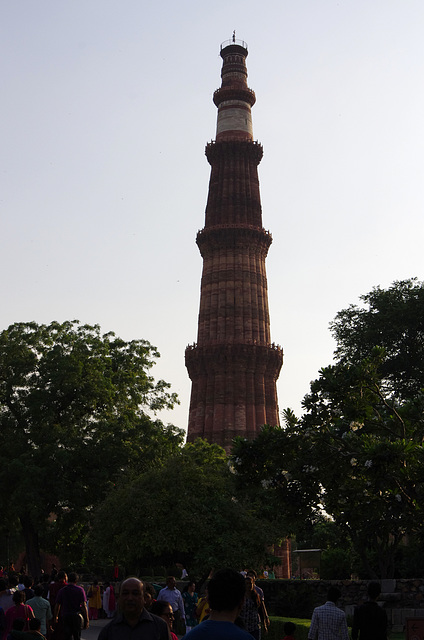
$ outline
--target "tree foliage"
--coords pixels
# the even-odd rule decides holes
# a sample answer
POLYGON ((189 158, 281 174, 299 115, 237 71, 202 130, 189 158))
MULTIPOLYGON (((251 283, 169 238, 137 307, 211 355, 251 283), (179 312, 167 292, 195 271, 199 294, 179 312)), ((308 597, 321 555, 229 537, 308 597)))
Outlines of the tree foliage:
POLYGON ((3 445, 0 450, 0 482, 11 489, 1 495, 3 512, 19 517, 25 538, 30 569, 35 575, 39 570, 38 533, 53 513, 58 530, 84 522, 91 508, 100 500, 120 475, 129 468, 143 469, 151 464, 152 459, 161 459, 181 445, 182 435, 180 431, 149 417, 148 412, 171 407, 178 401, 165 381, 155 382, 148 372, 159 355, 155 347, 143 340, 124 341, 111 333, 101 335, 99 326, 81 325, 76 321, 46 325, 31 323, 17 323, 0 333, 0 424, 3 445))
POLYGON ((171 561, 184 563, 193 574, 208 575, 212 567, 233 566, 258 566, 265 563, 269 555, 266 550, 267 545, 273 542, 275 532, 253 514, 249 504, 243 503, 238 497, 226 454, 222 448, 199 439, 194 443, 188 444, 175 455, 167 459, 161 467, 150 470, 136 477, 128 476, 110 494, 95 512, 88 541, 90 553, 119 558, 120 563, 132 568, 136 568, 153 561, 166 563, 171 561))
POLYGON ((286 537, 306 528, 320 517, 316 502, 316 498, 319 492, 319 482, 313 477, 304 475, 304 461, 299 454, 302 449, 304 436, 293 413, 287 410, 284 415, 284 427, 265 426, 253 442, 239 437, 234 442, 231 459, 235 471, 238 490, 245 496, 245 500, 250 502, 257 515, 265 521, 273 521, 280 531, 280 537, 286 537))
POLYGON ((369 576, 389 577, 393 575, 395 554, 404 536, 423 525, 422 501, 424 486, 424 452, 422 444, 424 429, 424 397, 421 393, 409 401, 400 402, 386 393, 384 382, 380 379, 379 366, 382 355, 378 349, 374 356, 355 366, 337 365, 321 370, 319 379, 311 384, 311 393, 305 398, 304 405, 307 411, 300 422, 307 435, 302 452, 305 462, 309 462, 305 471, 320 482, 322 489, 320 500, 324 509, 348 535, 369 576), (370 557, 377 557, 378 567, 370 566, 370 557))
POLYGON ((369 357, 376 346, 384 349, 384 357, 380 364, 381 379, 387 392, 399 399, 409 399, 424 388, 424 283, 414 279, 394 282, 387 290, 376 287, 368 294, 361 296, 363 306, 351 305, 337 314, 330 327, 337 344, 334 356, 339 364, 349 366, 360 362, 369 357))
POLYGON ((424 523, 423 509, 424 487, 424 284, 413 280, 395 282, 387 291, 377 288, 363 297, 364 307, 352 306, 338 313, 331 327, 337 343, 335 364, 322 369, 303 402, 305 414, 297 420, 290 411, 285 412, 286 421, 282 428, 265 428, 253 443, 238 442, 234 450, 236 469, 245 485, 256 487, 257 499, 268 512, 281 512, 287 533, 294 531, 301 539, 319 519, 318 512, 325 512, 349 540, 362 562, 364 577, 393 577, 395 555, 405 535, 422 532, 424 523), (266 498, 260 498, 260 489, 266 486, 266 498))

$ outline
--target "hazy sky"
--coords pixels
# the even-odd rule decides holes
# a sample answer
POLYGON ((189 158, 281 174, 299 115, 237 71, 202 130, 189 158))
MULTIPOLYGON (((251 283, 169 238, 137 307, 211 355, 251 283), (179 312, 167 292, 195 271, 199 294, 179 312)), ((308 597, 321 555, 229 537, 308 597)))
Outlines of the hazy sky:
POLYGON ((160 417, 186 429, 191 385, 184 364, 184 347, 196 340, 202 261, 195 242, 196 232, 203 227, 210 168, 204 155, 204 144, 215 137, 216 111, 211 95, 220 85, 220 44, 233 33, 248 43, 248 81, 258 100, 252 111, 254 135, 264 146, 264 158, 259 166, 264 226, 274 235, 267 261, 272 340, 284 347, 285 359, 278 385, 280 409, 290 407, 300 414, 300 403, 320 368, 331 363, 334 343, 327 327, 337 312, 377 285, 388 287, 392 281, 412 277, 423 279, 424 183, 424 2, 420 0, 191 0, 147 2, 143 0, 4 0, 0 3, 1 131, 1 242, 0 331, 18 320, 47 323, 77 318, 128 339, 145 338, 157 346, 162 356, 151 373, 170 382, 182 401, 180 407, 160 417))

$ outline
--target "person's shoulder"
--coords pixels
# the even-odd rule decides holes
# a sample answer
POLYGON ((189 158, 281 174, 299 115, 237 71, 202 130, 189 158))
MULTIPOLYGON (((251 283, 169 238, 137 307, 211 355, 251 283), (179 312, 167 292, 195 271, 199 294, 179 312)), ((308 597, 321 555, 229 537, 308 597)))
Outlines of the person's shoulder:
POLYGON ((218 637, 224 640, 252 640, 252 635, 231 622, 209 620, 205 620, 194 628, 184 636, 184 640, 191 640, 202 639, 206 640, 210 639, 214 639, 218 637))
POLYGON ((111 628, 118 625, 122 622, 122 616, 119 614, 116 616, 105 625, 100 631, 99 636, 98 634, 98 639, 108 638, 111 628))

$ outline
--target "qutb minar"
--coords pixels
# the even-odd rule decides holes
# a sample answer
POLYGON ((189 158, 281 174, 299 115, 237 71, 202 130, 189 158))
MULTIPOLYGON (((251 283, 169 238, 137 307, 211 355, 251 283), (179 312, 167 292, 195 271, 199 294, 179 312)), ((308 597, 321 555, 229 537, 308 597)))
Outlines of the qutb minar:
POLYGON ((222 69, 222 85, 214 94, 213 100, 218 109, 216 140, 206 145, 206 156, 211 166, 211 172, 204 228, 198 232, 196 241, 203 260, 197 342, 186 349, 185 359, 192 386, 187 440, 192 441, 199 437, 222 446, 228 451, 235 436, 253 439, 264 424, 279 425, 279 414, 276 385, 283 360, 283 350, 271 341, 265 261, 272 239, 270 233, 263 228, 258 173, 258 166, 263 154, 262 146, 253 139, 251 108, 255 102, 255 94, 247 85, 246 58, 248 54, 247 45, 234 37, 221 45, 222 69))

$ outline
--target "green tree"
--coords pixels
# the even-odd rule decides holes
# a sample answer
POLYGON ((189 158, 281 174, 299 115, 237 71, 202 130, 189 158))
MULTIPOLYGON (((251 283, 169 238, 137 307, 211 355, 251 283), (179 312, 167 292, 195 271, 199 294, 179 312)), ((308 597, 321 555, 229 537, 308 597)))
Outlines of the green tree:
POLYGON ((422 533, 424 522, 422 507, 424 494, 424 358, 424 285, 413 279, 394 283, 387 291, 377 288, 363 298, 364 307, 352 306, 338 314, 331 327, 337 342, 334 365, 322 369, 303 402, 305 413, 298 421, 289 410, 285 412, 285 425, 281 428, 265 428, 254 442, 237 442, 234 450, 236 470, 244 484, 256 492, 258 508, 279 512, 287 533, 295 532, 299 540, 310 538, 310 530, 320 522, 319 512, 327 514, 351 544, 353 549, 362 562, 364 577, 389 577, 393 575, 395 558, 405 534, 422 533), (261 499, 261 489, 265 486, 268 495, 261 499))
POLYGON ((320 501, 324 509, 348 535, 356 552, 362 561, 365 574, 370 577, 389 577, 393 576, 395 555, 404 536, 423 526, 423 516, 421 506, 424 487, 424 474, 423 470, 424 452, 422 444, 424 432, 424 396, 419 394, 409 401, 398 401, 388 394, 379 372, 384 353, 378 347, 372 357, 357 365, 335 365, 321 370, 319 379, 311 384, 311 392, 303 401, 307 412, 301 420, 301 427, 307 434, 302 452, 304 460, 310 462, 304 470, 322 485, 320 501), (377 568, 369 562, 372 557, 377 557, 377 568))
POLYGON ((156 382, 148 373, 159 354, 154 346, 143 340, 124 341, 111 333, 101 335, 99 326, 81 325, 76 321, 46 325, 31 323, 17 323, 0 333, 0 425, 3 445, 0 450, 0 483, 9 490, 1 493, 2 512, 19 519, 25 539, 29 570, 35 575, 39 574, 39 534, 50 516, 56 518, 56 529, 78 527, 88 519, 91 510, 107 493, 123 472, 130 468, 141 470, 149 465, 153 459, 161 459, 179 447, 182 441, 182 433, 177 429, 150 418, 147 412, 172 407, 178 400, 163 380, 156 382))
POLYGON ((165 461, 161 467, 150 470, 137 477, 131 474, 117 486, 95 512, 89 537, 90 553, 119 558, 122 564, 134 568, 146 564, 147 559, 160 563, 182 562, 195 574, 208 576, 210 569, 229 565, 238 567, 264 565, 270 557, 265 548, 274 541, 275 532, 262 521, 253 515, 250 506, 239 500, 234 483, 234 475, 229 467, 227 455, 222 448, 199 439, 165 461))
POLYGON ((299 427, 298 421, 292 412, 288 410, 283 414, 284 420, 284 427, 264 426, 255 440, 251 441, 241 438, 236 438, 231 453, 231 459, 234 470, 238 490, 250 505, 257 517, 273 523, 280 533, 280 538, 301 533, 303 537, 306 531, 321 518, 317 497, 321 491, 319 481, 313 476, 304 474, 305 465, 301 455, 304 439, 304 433, 299 427))
POLYGON ((375 347, 384 348, 384 358, 380 365, 380 372, 385 391, 399 399, 410 399, 424 388, 424 283, 414 279, 394 282, 387 290, 376 287, 368 294, 361 296, 362 306, 352 305, 337 314, 330 327, 337 344, 334 356, 338 363, 344 365, 354 365, 369 357, 375 347))

